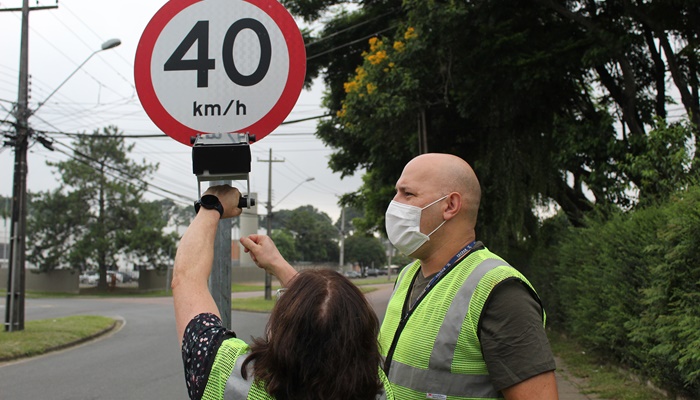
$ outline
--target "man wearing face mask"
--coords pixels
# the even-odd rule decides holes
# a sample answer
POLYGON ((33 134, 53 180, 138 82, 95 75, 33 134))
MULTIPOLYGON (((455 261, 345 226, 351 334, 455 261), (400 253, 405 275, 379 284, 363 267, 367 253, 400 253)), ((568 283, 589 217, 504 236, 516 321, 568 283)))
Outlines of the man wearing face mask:
POLYGON ((383 321, 379 339, 385 361, 384 367, 397 399, 470 399, 545 400, 558 398, 554 369, 555 363, 544 329, 545 315, 538 295, 525 277, 476 239, 475 228, 481 193, 479 182, 471 167, 462 159, 448 154, 424 154, 413 159, 405 167, 396 185, 396 195, 386 211, 386 228, 389 239, 400 252, 418 259, 400 272, 383 321))

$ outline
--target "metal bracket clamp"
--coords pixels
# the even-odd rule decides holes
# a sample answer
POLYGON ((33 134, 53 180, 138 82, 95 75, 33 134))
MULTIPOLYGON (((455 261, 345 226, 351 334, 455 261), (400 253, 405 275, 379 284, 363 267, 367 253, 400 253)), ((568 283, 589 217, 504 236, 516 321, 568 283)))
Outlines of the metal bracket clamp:
POLYGON ((201 134, 191 138, 192 148, 192 158, 193 172, 197 177, 198 197, 201 197, 201 182, 208 181, 245 180, 247 184, 245 196, 241 196, 239 203, 239 208, 249 208, 255 204, 255 199, 250 197, 250 182, 251 160, 250 143, 255 142, 255 137, 244 133, 201 134))

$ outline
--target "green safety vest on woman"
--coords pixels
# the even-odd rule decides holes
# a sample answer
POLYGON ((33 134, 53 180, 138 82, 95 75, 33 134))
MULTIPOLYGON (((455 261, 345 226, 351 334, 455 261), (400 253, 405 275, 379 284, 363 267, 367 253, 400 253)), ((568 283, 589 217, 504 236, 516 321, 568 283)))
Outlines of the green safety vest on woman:
MULTIPOLYGON (((250 349, 248 344, 236 337, 223 341, 215 357, 203 395, 201 400, 276 400, 265 391, 263 382, 257 381, 249 374, 247 379, 243 379, 241 374, 242 366, 250 349)), ((384 372, 378 367, 379 376, 384 388, 382 392, 376 396, 376 400, 394 400, 392 390, 384 372)), ((308 391, 313 391, 313 387, 309 387, 308 391)), ((252 361, 248 367, 252 369, 252 361)))
POLYGON ((414 278, 420 271, 420 261, 407 266, 398 277, 381 329, 379 338, 382 354, 387 359, 389 370, 388 375, 395 397, 402 400, 435 399, 442 400, 499 399, 503 397, 492 385, 482 353, 478 337, 479 320, 483 307, 493 288, 505 280, 514 278, 525 282, 536 293, 525 277, 498 256, 484 248, 470 254, 441 278, 402 323, 403 306, 407 301, 414 278), (393 343, 394 348, 390 358, 388 356, 393 343), (400 325, 405 325, 399 333, 400 325), (395 334, 399 335, 395 343, 395 334))

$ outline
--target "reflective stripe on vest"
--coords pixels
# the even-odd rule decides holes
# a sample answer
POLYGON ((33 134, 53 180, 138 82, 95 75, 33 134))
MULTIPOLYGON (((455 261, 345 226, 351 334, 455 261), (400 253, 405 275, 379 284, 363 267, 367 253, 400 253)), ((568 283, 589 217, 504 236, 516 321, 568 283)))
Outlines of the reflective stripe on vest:
POLYGON ((500 393, 494 388, 489 375, 463 374, 452 374, 451 369, 455 350, 463 322, 469 310, 468 305, 480 281, 487 273, 500 266, 509 266, 506 262, 500 259, 492 258, 487 258, 475 267, 457 292, 447 312, 438 332, 430 357, 428 369, 418 368, 392 360, 389 372, 389 380, 394 384, 420 392, 431 393, 438 393, 448 396, 480 398, 501 398, 500 393))
MULTIPOLYGON (((251 376, 249 380, 247 380, 242 377, 242 365, 247 357, 245 355, 241 355, 236 360, 232 371, 226 383, 224 394, 224 400, 243 400, 247 399, 248 394, 252 386, 254 380, 251 376)), ((248 364, 252 367, 253 362, 248 364)))
POLYGON ((508 264, 504 260, 489 258, 484 260, 475 267, 455 296, 453 300, 437 335, 429 363, 429 368, 449 371, 451 367, 457 342, 462 325, 467 315, 469 307, 464 305, 469 304, 478 284, 485 275, 494 268, 508 264))
POLYGON ((389 374, 389 380, 394 384, 408 388, 419 392, 428 393, 437 393, 447 396, 478 398, 501 398, 500 394, 494 389, 489 375, 476 375, 454 374, 447 370, 420 369, 392 360, 391 367, 389 374))

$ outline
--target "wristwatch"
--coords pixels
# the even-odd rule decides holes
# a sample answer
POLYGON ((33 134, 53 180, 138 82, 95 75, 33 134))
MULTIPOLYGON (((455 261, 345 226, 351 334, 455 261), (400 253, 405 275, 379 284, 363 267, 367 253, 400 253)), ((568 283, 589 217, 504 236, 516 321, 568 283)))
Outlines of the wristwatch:
POLYGON ((224 210, 220 200, 216 196, 208 194, 203 196, 198 200, 194 204, 195 211, 197 214, 201 206, 207 209, 214 209, 218 211, 222 218, 224 210))

